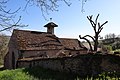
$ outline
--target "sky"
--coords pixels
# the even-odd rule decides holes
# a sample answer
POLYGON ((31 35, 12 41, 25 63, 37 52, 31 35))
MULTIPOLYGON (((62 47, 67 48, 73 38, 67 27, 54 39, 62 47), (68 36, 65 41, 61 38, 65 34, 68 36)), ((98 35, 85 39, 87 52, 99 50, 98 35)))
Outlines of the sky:
MULTIPOLYGON (((87 21, 87 16, 92 15, 93 15, 93 17, 94 21, 98 13, 99 14, 100 14, 98 21, 102 24, 103 23, 106 21, 108 21, 108 23, 104 25, 104 27, 101 33, 100 34, 101 36, 105 36, 107 34, 111 33, 115 33, 116 35, 120 34, 120 0, 89 0, 85 3, 84 8, 85 11, 84 12, 80 11, 82 10, 82 7, 81 0, 71 0, 71 4, 72 3, 70 7, 65 4, 66 3, 61 2, 60 1, 58 10, 60 11, 49 12, 49 15, 44 14, 48 20, 48 21, 43 18, 45 17, 42 16, 40 8, 39 8, 35 6, 28 6, 26 10, 24 10, 25 4, 26 4, 25 0, 12 0, 8 3, 8 7, 6 8, 13 10, 13 11, 21 7, 21 9, 17 14, 17 18, 20 16, 22 16, 21 23, 29 25, 30 26, 23 28, 19 28, 25 30, 30 30, 46 32, 46 28, 44 27, 43 26, 49 22, 50 22, 50 18, 52 18, 52 21, 58 25, 57 29, 56 27, 55 29, 55 33, 58 37, 67 38, 79 38, 79 35, 83 36, 89 34, 94 36, 94 32, 93 29, 90 24, 88 20, 87 21)), ((4 32, 8 35, 11 35, 11 33, 9 32, 4 32)))

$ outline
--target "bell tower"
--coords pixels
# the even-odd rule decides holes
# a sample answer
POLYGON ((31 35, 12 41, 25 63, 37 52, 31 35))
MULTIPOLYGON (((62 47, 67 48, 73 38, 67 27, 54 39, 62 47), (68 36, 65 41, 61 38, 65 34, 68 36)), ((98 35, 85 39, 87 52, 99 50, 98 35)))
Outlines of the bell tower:
POLYGON ((47 27, 47 33, 54 34, 54 27, 58 27, 58 25, 52 22, 50 22, 43 27, 47 27))

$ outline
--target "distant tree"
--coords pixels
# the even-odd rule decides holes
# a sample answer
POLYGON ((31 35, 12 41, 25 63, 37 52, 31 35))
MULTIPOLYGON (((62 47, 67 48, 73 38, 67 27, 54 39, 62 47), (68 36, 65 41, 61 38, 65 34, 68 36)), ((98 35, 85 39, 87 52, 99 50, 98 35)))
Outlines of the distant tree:
POLYGON ((117 35, 117 38, 120 38, 120 35, 117 35))
POLYGON ((4 34, 0 34, 0 65, 3 64, 4 57, 8 50, 7 46, 8 46, 9 37, 4 34))
POLYGON ((117 36, 113 33, 111 33, 106 35, 105 34, 105 39, 115 39, 116 37, 117 36))
POLYGON ((87 16, 87 18, 91 24, 93 28, 95 35, 94 36, 88 35, 84 35, 86 36, 81 37, 81 35, 79 35, 80 39, 84 39, 85 40, 89 43, 90 49, 92 51, 97 51, 98 43, 99 45, 98 38, 101 36, 99 35, 102 30, 103 30, 103 26, 107 23, 109 22, 107 21, 106 20, 103 24, 99 24, 101 23, 97 21, 99 16, 99 14, 98 14, 94 22, 92 19, 93 15, 89 16, 87 16), (89 37, 93 40, 94 45, 94 49, 92 49, 90 41, 86 38, 89 37), (98 27, 97 28, 97 26, 98 26, 98 27))

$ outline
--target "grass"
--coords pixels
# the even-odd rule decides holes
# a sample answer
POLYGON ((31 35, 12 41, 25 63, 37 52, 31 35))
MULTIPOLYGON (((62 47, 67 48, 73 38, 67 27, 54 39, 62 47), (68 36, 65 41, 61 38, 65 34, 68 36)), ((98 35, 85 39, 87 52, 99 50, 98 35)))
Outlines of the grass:
POLYGON ((38 80, 32 76, 28 74, 23 71, 24 69, 22 67, 22 69, 8 70, 0 71, 0 80, 38 80))
POLYGON ((120 78, 115 72, 111 73, 103 73, 96 76, 91 76, 93 77, 87 76, 80 76, 75 74, 67 73, 60 72, 56 71, 48 70, 50 69, 45 69, 38 67, 35 67, 31 68, 24 68, 12 70, 6 70, 0 71, 0 80, 119 80, 120 78))
POLYGON ((74 74, 72 75, 73 74, 64 73, 56 71, 48 70, 50 69, 44 69, 39 67, 35 67, 33 68, 24 68, 12 70, 6 70, 0 71, 0 80, 74 80, 75 78, 74 74))

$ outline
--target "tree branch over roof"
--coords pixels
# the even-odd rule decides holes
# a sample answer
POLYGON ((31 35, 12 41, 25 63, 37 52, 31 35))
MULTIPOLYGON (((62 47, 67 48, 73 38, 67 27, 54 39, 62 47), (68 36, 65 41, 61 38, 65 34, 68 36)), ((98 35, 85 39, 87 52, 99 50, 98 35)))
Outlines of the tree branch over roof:
MULTIPOLYGON (((60 7, 59 3, 63 2, 64 3, 68 6, 71 6, 72 4, 72 0, 26 0, 26 4, 24 10, 26 10, 29 5, 32 6, 30 5, 34 5, 40 8, 42 15, 46 20, 46 18, 45 14, 47 14, 48 15, 50 10, 51 11, 53 12, 54 11, 58 11, 59 5, 60 7)), ((89 0, 77 0, 79 1, 83 1, 81 2, 82 6, 82 10, 80 11, 84 12, 84 8, 83 10, 84 4, 89 0)))
POLYGON ((0 32, 4 31, 8 30, 6 31, 11 31, 12 29, 25 26, 25 27, 28 25, 24 25, 20 23, 21 17, 21 15, 17 21, 13 19, 17 18, 16 17, 16 13, 21 9, 19 8, 16 10, 12 12, 11 9, 7 10, 7 6, 6 6, 9 0, 1 0, 0 3, 0 32))
POLYGON ((11 24, 5 23, 8 25, 0 24, 1 28, 2 27, 4 28, 0 30, 0 32, 5 31, 6 30, 11 31, 11 29, 19 27, 24 27, 28 25, 22 25, 18 23, 21 21, 21 15, 18 20, 18 21, 13 24, 11 24))
MULTIPOLYGON (((8 1, 11 1, 9 0, 0 0, 0 31, 8 30, 13 28, 17 27, 21 26, 20 27, 24 25, 17 23, 20 22, 21 18, 21 16, 18 20, 18 21, 15 20, 16 14, 21 8, 21 7, 16 10, 12 12, 11 9, 7 10, 7 5, 8 1), (15 26, 16 25, 18 26, 15 26)), ((58 11, 58 7, 60 6, 59 3, 63 2, 64 3, 68 6, 69 6, 73 3, 72 2, 71 0, 25 0, 26 2, 26 6, 25 4, 24 10, 29 6, 34 5, 40 8, 42 15, 46 21, 47 19, 45 15, 46 13, 48 16, 49 12, 50 11, 58 11)), ((81 0, 82 2, 81 1, 82 5, 82 9, 83 9, 83 5, 89 0, 81 0)), ((92 23, 90 24, 94 25, 94 23, 92 23)))

